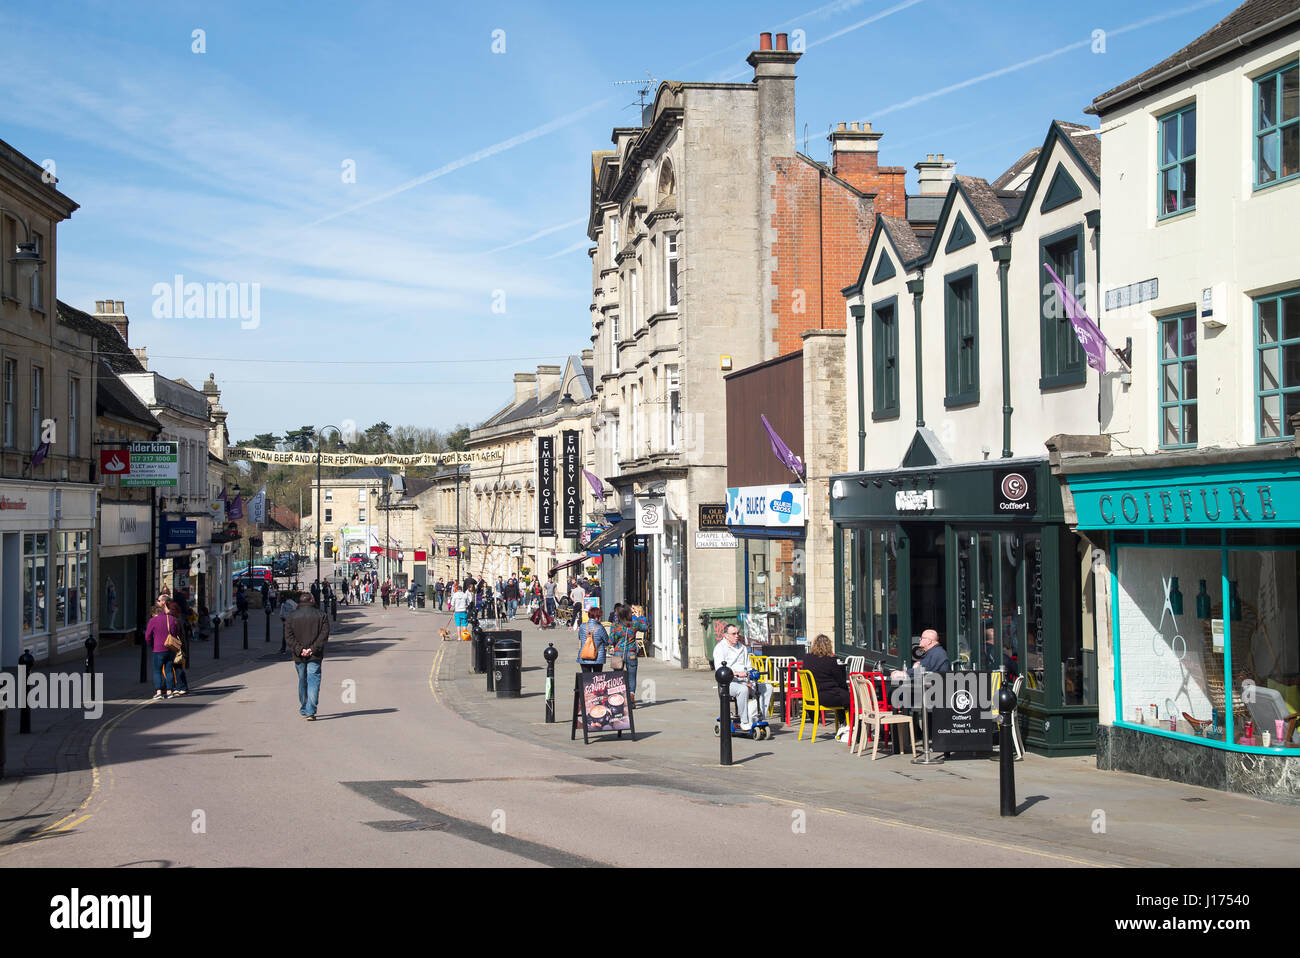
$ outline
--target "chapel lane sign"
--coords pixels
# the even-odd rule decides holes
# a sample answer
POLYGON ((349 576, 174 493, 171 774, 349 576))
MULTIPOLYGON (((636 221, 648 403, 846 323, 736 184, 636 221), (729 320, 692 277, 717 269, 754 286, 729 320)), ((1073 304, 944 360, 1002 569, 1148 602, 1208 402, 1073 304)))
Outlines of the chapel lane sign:
MULTIPOLYGON (((432 452, 410 454, 319 453, 319 462, 324 466, 343 467, 412 467, 468 464, 503 460, 505 450, 499 449, 432 452)), ((229 450, 228 457, 233 460, 288 465, 315 465, 318 460, 318 454, 314 452, 290 452, 260 449, 248 447, 236 447, 229 450)))

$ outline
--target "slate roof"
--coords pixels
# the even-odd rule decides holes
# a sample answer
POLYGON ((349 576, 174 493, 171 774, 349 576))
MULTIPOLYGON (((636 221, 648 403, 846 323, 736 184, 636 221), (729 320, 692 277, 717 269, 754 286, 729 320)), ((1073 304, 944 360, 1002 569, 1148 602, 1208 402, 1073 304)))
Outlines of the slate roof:
POLYGON ((382 467, 372 466, 361 468, 345 475, 341 478, 347 480, 354 480, 387 479, 394 474, 382 467))
POLYGON ((404 498, 414 498, 434 486, 436 481, 433 479, 414 477, 406 477, 404 498))
MULTIPOLYGON (((155 430, 161 430, 161 425, 135 393, 124 384, 110 368, 104 368, 97 379, 96 390, 97 416, 107 414, 132 421, 155 430)), ((109 363, 105 361, 103 366, 108 367, 109 363)))
POLYGON ((147 371, 125 342, 116 328, 62 301, 57 301, 57 311, 60 322, 70 327, 89 334, 95 338, 98 353, 115 373, 141 373, 147 371))
POLYGON ((927 245, 921 241, 912 226, 906 220, 881 214, 879 218, 882 225, 896 249, 899 255, 905 262, 910 261, 922 255, 926 252, 927 245))
POLYGON ((1002 174, 990 183, 990 187, 996 191, 1003 191, 1018 178, 1026 174, 1031 173, 1040 152, 1041 147, 1036 147, 1027 152, 1002 174))
MULTIPOLYGON (((1194 68, 1188 65, 1193 60, 1288 15, 1300 15, 1300 0, 1249 0, 1190 43, 1142 73, 1097 96, 1085 112, 1099 113, 1098 104, 1118 96, 1115 101, 1106 103, 1106 109, 1111 109, 1126 100, 1152 90, 1155 85, 1151 82, 1167 72, 1177 70, 1177 75, 1186 74, 1209 65, 1209 61, 1194 68)), ((1235 45, 1223 52, 1225 56, 1235 54, 1269 38, 1271 33, 1254 38, 1250 44, 1235 45)), ((1298 19, 1294 19, 1278 28, 1294 27, 1298 19)))
POLYGON ((961 175, 953 177, 960 186, 969 204, 981 221, 986 230, 1008 218, 1010 214, 988 182, 981 178, 961 175))

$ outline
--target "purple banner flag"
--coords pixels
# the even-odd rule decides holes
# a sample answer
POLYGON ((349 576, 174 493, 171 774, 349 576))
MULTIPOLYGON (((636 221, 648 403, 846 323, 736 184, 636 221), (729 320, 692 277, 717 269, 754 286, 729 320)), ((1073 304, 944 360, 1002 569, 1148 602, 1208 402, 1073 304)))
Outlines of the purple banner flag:
POLYGON ((601 499, 605 498, 604 488, 602 480, 584 467, 583 473, 591 486, 596 496, 601 499))
POLYGON ((1105 373, 1105 354, 1110 345, 1095 322, 1091 319, 1072 293, 1061 280, 1050 265, 1044 264, 1044 268, 1052 280, 1060 297, 1079 343, 1086 353, 1088 365, 1101 373, 1105 373))
POLYGON ((231 520, 236 520, 244 518, 244 507, 241 493, 236 495, 235 499, 229 502, 227 510, 227 518, 231 520))
POLYGON ((41 464, 47 456, 50 450, 50 442, 42 442, 35 450, 28 466, 29 470, 33 470, 41 464))
POLYGON ((804 470, 803 463, 782 440, 770 424, 765 415, 759 414, 762 424, 769 437, 773 453, 781 462, 797 476, 802 478, 804 470))

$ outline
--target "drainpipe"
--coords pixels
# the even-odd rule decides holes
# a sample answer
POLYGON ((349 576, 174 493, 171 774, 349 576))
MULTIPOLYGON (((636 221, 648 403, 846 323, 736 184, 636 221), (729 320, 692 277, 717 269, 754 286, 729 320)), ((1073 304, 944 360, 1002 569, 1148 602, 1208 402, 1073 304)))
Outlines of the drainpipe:
POLYGON ((857 408, 859 427, 859 445, 858 470, 862 472, 865 468, 865 446, 866 440, 865 417, 865 397, 863 371, 863 342, 865 306, 861 303, 850 305, 849 310, 856 323, 857 408))
POLYGON ((1000 288, 1001 312, 1002 389, 1003 393, 1003 439, 1002 458, 1012 458, 1011 439, 1011 417, 1013 410, 1011 403, 1008 286, 1008 271, 1011 258, 1011 246, 1007 240, 1001 245, 994 247, 992 251, 993 258, 998 267, 1000 288))
MULTIPOLYGON (((1092 307, 1093 311, 1096 315, 1096 321, 1099 331, 1101 327, 1101 319, 1104 312, 1104 299, 1101 281, 1101 209, 1095 209, 1085 213, 1085 225, 1094 231, 1095 259, 1095 274, 1094 278, 1097 297, 1092 307)), ((1099 425, 1102 421, 1101 392, 1099 388, 1097 413, 1099 425)))
POLYGON ((923 406, 923 365, 921 360, 922 354, 922 300, 924 289, 923 271, 916 279, 907 281, 906 286, 908 292, 913 295, 914 317, 914 357, 916 388, 916 428, 923 428, 925 424, 923 406))

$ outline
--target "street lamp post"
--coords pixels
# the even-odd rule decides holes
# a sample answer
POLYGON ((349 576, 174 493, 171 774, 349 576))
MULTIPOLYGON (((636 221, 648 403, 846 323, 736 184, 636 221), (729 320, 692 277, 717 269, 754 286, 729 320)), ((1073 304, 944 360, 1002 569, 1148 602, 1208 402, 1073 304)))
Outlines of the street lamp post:
POLYGON ((322 458, 324 435, 326 430, 333 429, 340 438, 339 448, 345 450, 346 446, 342 441, 342 431, 338 426, 326 425, 316 431, 317 445, 317 477, 316 500, 316 582, 319 589, 323 590, 323 585, 321 579, 321 548, 323 536, 321 504, 322 464, 322 458))

